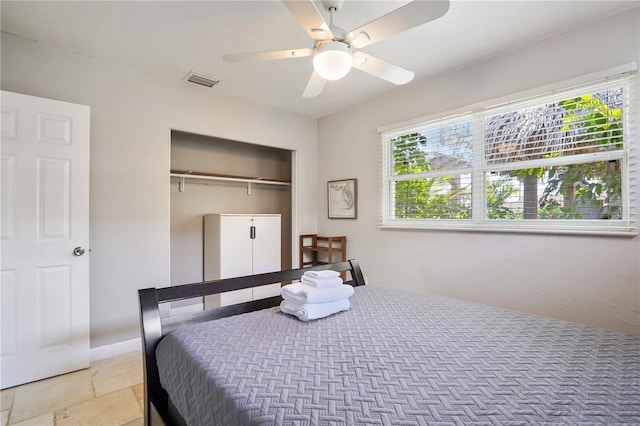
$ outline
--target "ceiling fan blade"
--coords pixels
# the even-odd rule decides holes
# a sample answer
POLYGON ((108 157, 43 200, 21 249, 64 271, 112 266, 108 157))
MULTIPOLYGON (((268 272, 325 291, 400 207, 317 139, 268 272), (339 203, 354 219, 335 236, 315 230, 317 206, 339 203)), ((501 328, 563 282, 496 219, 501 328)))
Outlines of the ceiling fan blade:
POLYGON ((295 49, 272 51, 255 52, 247 53, 225 55, 223 59, 228 62, 264 61, 269 60, 285 59, 305 57, 311 56, 313 52, 313 48, 303 48, 301 49, 295 49))
POLYGON ((415 0, 356 29, 350 32, 347 36, 350 41, 352 46, 359 48, 372 44, 394 35, 436 19, 444 15, 449 10, 449 0, 437 0, 421 1, 415 0))
POLYGON ((414 73, 410 71, 360 51, 353 53, 353 67, 377 77, 397 85, 402 85, 408 83, 414 79, 414 73))
POLYGON ((317 40, 323 40, 332 39, 333 35, 325 21, 312 0, 306 0, 302 1, 298 0, 282 0, 284 4, 299 22, 310 37, 317 40))
POLYGON ((303 93, 303 98, 312 98, 318 96, 322 91, 325 85, 326 81, 314 70, 307 84, 303 93))

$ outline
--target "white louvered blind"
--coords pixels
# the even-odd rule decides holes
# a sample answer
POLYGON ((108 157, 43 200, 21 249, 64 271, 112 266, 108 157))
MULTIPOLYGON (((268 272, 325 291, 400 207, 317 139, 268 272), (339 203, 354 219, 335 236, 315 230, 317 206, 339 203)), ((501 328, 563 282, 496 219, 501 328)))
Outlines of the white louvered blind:
POLYGON ((382 223, 383 227, 405 227, 544 232, 630 234, 637 233, 638 151, 638 97, 636 72, 629 72, 586 85, 514 102, 381 133, 383 186, 382 223))

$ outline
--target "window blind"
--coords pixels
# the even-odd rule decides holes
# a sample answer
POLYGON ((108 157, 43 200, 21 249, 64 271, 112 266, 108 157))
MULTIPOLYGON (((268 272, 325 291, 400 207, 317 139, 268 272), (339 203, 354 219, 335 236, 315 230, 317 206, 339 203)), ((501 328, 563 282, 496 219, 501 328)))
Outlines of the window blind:
POLYGON ((637 73, 629 72, 588 84, 488 108, 480 108, 468 112, 382 132, 382 226, 542 232, 637 234, 638 142, 637 124, 638 114, 637 73))

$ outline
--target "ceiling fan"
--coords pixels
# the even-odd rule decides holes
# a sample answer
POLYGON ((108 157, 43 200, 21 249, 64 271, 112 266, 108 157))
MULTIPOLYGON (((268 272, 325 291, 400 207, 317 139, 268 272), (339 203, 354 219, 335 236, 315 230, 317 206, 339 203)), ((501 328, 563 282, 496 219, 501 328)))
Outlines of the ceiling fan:
POLYGON ((344 0, 330 0, 322 1, 322 6, 330 12, 330 24, 328 26, 312 0, 281 0, 300 23, 310 37, 315 40, 312 48, 305 48, 224 55, 224 61, 237 62, 313 57, 314 70, 303 92, 303 97, 310 98, 317 96, 321 93, 327 80, 337 80, 345 76, 352 67, 397 85, 406 84, 413 79, 415 73, 360 51, 354 51, 353 48, 362 48, 394 35, 436 19, 444 15, 449 8, 449 0, 413 1, 382 16, 358 28, 348 32, 335 25, 335 16, 342 6, 344 0))

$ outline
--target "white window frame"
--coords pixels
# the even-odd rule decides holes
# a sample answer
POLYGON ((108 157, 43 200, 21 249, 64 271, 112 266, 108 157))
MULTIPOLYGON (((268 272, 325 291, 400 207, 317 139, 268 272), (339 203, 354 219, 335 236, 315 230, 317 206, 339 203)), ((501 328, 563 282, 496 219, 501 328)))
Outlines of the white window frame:
POLYGON ((633 236, 638 234, 638 214, 639 158, 640 144, 638 138, 638 76, 635 63, 600 73, 596 79, 593 75, 581 77, 579 82, 562 82, 550 87, 539 89, 537 95, 523 94, 515 95, 505 101, 500 100, 472 106, 462 111, 453 111, 442 114, 438 117, 425 118, 379 129, 382 147, 382 228, 436 229, 443 230, 542 233, 621 235, 633 236), (615 85, 623 86, 626 96, 623 123, 623 137, 624 149, 558 158, 554 164, 547 159, 488 165, 484 164, 484 136, 483 119, 489 116, 538 105, 595 90, 602 90, 615 85), (553 165, 594 162, 620 159, 622 163, 622 219, 577 220, 561 219, 487 219, 486 214, 486 172, 491 171, 510 170, 553 165), (412 175, 394 176, 390 142, 392 138, 468 120, 474 121, 474 141, 472 167, 472 217, 468 219, 395 219, 393 181, 450 175, 451 171, 436 171, 412 175))

